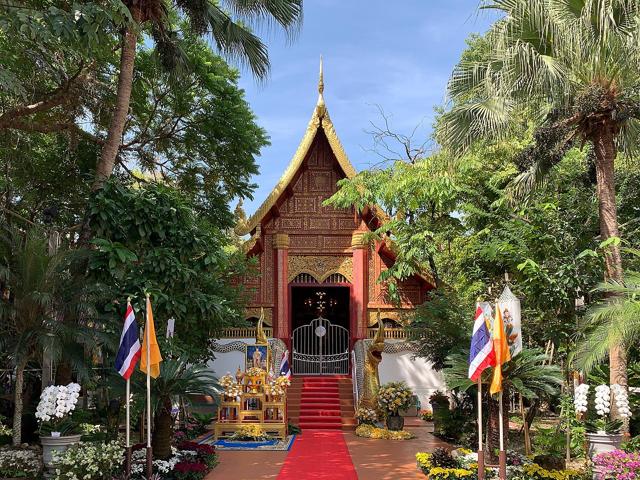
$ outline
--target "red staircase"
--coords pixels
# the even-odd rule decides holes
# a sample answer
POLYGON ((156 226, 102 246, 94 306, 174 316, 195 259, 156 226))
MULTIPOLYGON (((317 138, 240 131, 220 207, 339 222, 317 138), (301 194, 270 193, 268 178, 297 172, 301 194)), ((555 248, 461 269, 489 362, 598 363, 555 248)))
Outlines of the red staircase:
POLYGON ((289 420, 292 424, 297 425, 302 429, 330 429, 335 430, 355 428, 352 386, 351 378, 342 376, 293 376, 291 386, 288 390, 288 410, 289 420))

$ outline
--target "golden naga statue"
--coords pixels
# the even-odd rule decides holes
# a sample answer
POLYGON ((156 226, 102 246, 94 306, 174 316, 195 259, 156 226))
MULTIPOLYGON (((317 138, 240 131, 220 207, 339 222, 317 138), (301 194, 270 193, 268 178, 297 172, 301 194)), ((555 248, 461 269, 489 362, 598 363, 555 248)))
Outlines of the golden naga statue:
POLYGON ((380 314, 378 311, 378 329, 372 342, 369 346, 366 351, 364 366, 363 386, 360 398, 360 406, 377 409, 377 392, 380 385, 378 367, 382 359, 382 353, 384 349, 384 325, 380 318, 380 314))
POLYGON ((256 345, 268 345, 268 340, 266 335, 263 329, 264 317, 264 310, 261 306, 261 312, 257 326, 256 331, 256 345))

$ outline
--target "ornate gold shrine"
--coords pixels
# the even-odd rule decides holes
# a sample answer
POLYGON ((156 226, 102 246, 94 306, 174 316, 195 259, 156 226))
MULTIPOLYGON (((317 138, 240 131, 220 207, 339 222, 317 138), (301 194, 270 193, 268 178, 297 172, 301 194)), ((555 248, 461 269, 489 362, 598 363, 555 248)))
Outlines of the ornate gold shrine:
MULTIPOLYGON (((287 426, 286 389, 278 386, 278 380, 268 378, 267 370, 271 367, 270 349, 267 357, 266 370, 248 362, 243 373, 239 367, 233 384, 233 378, 220 396, 220 403, 217 420, 214 430, 215 439, 230 437, 242 427, 248 424, 257 424, 268 436, 283 439, 287 434, 287 426)), ((262 312, 257 328, 257 337, 254 346, 270 348, 263 330, 264 312, 262 312)), ((229 382, 228 374, 225 380, 229 382)))

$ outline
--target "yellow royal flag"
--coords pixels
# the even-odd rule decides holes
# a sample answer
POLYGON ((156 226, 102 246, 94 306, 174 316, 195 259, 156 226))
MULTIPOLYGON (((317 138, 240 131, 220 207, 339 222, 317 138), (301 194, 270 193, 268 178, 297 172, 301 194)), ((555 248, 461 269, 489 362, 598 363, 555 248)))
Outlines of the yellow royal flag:
POLYGON ((149 297, 147 295, 146 314, 146 323, 144 331, 140 366, 140 370, 146 374, 147 372, 147 351, 149 351, 149 366, 150 364, 149 374, 151 377, 156 378, 160 375, 160 363, 162 360, 156 336, 153 315, 149 297))
POLYGON ((501 391, 502 391, 502 365, 511 359, 509 348, 506 337, 499 303, 496 307, 496 313, 492 331, 493 347, 494 352, 495 352, 496 364, 494 368, 492 382, 490 388, 490 392, 492 395, 501 391))

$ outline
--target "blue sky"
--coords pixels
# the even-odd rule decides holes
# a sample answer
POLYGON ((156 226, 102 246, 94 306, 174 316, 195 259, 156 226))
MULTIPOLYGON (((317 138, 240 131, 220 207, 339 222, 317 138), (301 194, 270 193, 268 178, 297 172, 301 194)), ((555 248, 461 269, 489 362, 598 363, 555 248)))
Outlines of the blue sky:
POLYGON ((267 36, 272 67, 271 76, 265 84, 259 86, 247 72, 243 72, 241 85, 260 125, 270 134, 271 146, 264 148, 258 160, 261 172, 254 180, 258 185, 253 201, 244 201, 247 214, 253 213, 275 185, 292 157, 305 130, 316 102, 319 56, 324 56, 325 100, 336 130, 351 161, 359 171, 379 162, 380 158, 370 151, 373 145, 369 124, 381 119, 375 105, 380 105, 391 119, 393 130, 407 134, 422 122, 417 134, 427 140, 431 128, 435 106, 442 105, 447 80, 465 45, 465 40, 471 32, 482 33, 489 27, 491 16, 477 11, 479 0, 304 0, 304 23, 299 34, 293 43, 285 41, 284 36, 267 36))

